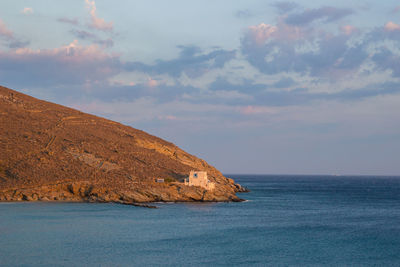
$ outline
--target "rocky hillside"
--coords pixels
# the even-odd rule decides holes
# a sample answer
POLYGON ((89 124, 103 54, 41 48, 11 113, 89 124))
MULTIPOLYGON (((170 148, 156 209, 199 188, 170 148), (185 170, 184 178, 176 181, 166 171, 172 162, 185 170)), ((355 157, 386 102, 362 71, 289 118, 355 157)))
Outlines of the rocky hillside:
POLYGON ((241 201, 234 193, 244 190, 232 180, 225 177, 216 169, 200 159, 185 152, 173 144, 139 130, 102 118, 59 105, 37 99, 4 87, 0 88, 0 201, 44 200, 49 201, 87 201, 133 203, 161 201, 241 201), (209 191, 199 187, 185 186, 182 182, 188 175, 190 170, 206 170, 210 180, 216 184, 215 190, 209 191), (156 183, 155 178, 165 178, 165 183, 156 183))

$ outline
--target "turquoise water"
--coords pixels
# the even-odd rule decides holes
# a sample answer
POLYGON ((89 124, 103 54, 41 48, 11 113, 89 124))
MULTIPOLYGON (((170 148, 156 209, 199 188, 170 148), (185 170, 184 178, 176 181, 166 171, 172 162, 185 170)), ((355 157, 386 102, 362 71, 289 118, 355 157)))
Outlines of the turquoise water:
POLYGON ((129 266, 158 265, 169 266, 230 265, 277 266, 343 265, 350 266, 400 266, 400 177, 340 177, 318 176, 246 176, 230 175, 253 192, 240 195, 249 201, 241 203, 181 204, 158 204, 159 210, 112 204, 60 203, 0 203, 0 266, 129 266))

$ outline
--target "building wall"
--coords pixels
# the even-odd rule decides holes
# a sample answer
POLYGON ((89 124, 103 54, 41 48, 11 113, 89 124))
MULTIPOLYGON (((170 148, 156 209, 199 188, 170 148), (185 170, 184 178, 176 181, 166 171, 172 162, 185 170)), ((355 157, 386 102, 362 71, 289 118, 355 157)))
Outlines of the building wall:
POLYGON ((189 177, 189 185, 194 186, 199 186, 206 187, 207 181, 207 173, 203 171, 191 171, 189 177))
POLYGON ((210 182, 208 179, 207 174, 207 172, 203 171, 191 171, 189 177, 188 185, 191 186, 199 186, 205 188, 209 190, 213 190, 215 188, 215 184, 210 182))

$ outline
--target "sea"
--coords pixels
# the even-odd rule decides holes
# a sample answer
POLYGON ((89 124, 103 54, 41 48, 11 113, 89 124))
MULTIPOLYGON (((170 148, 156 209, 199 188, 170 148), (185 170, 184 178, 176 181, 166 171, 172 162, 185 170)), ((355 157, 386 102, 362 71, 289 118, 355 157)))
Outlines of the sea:
POLYGON ((0 204, 0 266, 400 266, 400 177, 356 176, 228 175, 252 191, 239 196, 247 201, 238 203, 156 203, 157 209, 153 209, 115 204, 77 203, 47 203, 33 202, 0 204))

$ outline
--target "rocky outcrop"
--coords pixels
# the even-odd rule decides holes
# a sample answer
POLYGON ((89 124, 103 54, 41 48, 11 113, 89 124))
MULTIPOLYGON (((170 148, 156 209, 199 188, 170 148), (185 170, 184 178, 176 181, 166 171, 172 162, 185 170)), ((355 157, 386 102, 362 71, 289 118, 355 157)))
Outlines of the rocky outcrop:
POLYGON ((4 87, 0 87, 0 152, 0 201, 77 201, 114 202, 127 204, 162 201, 241 201, 235 194, 246 190, 232 180, 225 177, 216 169, 203 160, 187 153, 171 143, 136 129, 105 119, 62 106, 33 98, 4 87), (184 185, 183 180, 191 170, 207 171, 209 180, 217 185, 212 191, 199 187, 184 185), (155 178, 164 178, 165 183, 155 183, 155 178))

